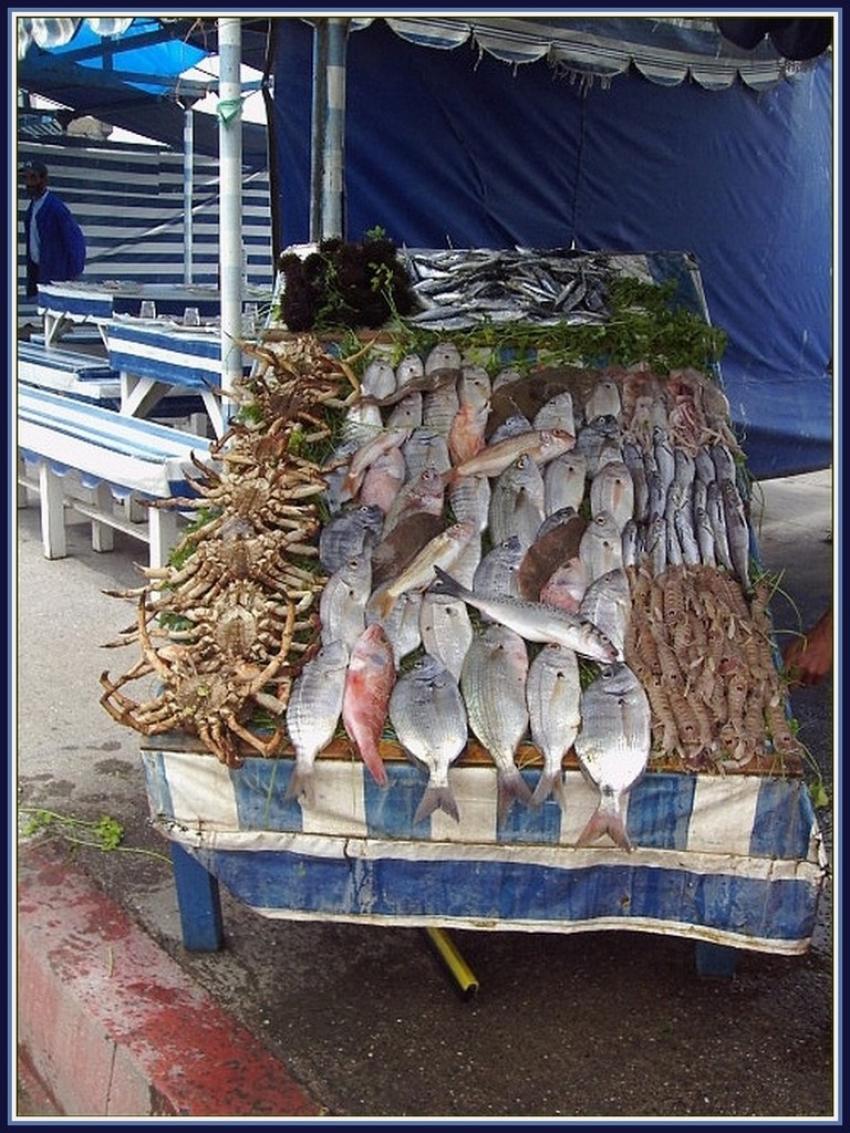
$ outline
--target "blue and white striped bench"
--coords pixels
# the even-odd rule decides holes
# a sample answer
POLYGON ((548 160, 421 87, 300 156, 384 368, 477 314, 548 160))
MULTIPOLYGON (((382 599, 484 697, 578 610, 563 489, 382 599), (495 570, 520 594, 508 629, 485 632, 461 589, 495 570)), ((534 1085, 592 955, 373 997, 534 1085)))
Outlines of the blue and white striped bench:
POLYGON ((107 360, 66 350, 47 347, 39 343, 23 341, 18 343, 17 352, 19 382, 101 403, 113 408, 118 408, 120 401, 120 377, 118 371, 111 367, 107 360))
POLYGON ((18 434, 19 484, 40 493, 41 527, 45 557, 52 559, 66 556, 65 504, 92 519, 93 549, 104 552, 112 549, 113 527, 150 544, 150 565, 163 566, 178 535, 178 512, 148 507, 147 522, 136 524, 115 512, 114 500, 161 499, 188 494, 187 472, 192 470, 191 454, 202 460, 210 460, 208 439, 40 389, 20 386, 18 390, 18 434), (62 489, 61 478, 72 471, 79 473, 82 486, 93 491, 93 505, 76 499, 62 489), (27 463, 38 467, 37 480, 27 477, 27 463))

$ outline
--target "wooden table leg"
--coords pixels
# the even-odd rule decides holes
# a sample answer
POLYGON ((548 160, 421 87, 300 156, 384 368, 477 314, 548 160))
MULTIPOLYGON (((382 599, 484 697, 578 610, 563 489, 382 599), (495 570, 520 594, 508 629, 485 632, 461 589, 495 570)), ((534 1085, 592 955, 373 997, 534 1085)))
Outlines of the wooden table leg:
POLYGON ((173 840, 170 846, 181 924, 183 945, 187 950, 212 952, 221 949, 223 942, 221 909, 218 881, 191 855, 173 840))

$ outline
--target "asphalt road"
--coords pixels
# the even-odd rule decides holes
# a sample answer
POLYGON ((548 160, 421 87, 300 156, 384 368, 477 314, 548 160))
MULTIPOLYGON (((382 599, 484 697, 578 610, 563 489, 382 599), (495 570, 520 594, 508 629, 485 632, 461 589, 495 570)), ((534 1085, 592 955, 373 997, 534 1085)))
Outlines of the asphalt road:
MULTIPOLYGON (((118 534, 113 554, 94 554, 84 524, 71 528, 67 559, 50 563, 42 557, 36 508, 18 513, 17 766, 19 803, 92 822, 107 814, 125 828, 120 852, 67 845, 77 862, 228 1009, 269 1046, 332 1115, 353 1117, 562 1118, 824 1117, 834 1113, 832 900, 827 885, 812 949, 804 956, 787 958, 744 952, 732 980, 701 980, 695 973, 693 944, 677 938, 626 932, 566 935, 459 931, 451 934, 481 984, 476 998, 462 1002, 421 930, 265 920, 223 894, 226 949, 214 955, 188 954, 182 948, 174 891, 168 861, 133 851, 168 849, 150 826, 136 734, 118 726, 98 705, 100 671, 120 672, 136 657, 99 648, 132 620, 131 608, 101 589, 139 584, 132 562, 146 558, 145 546, 118 534)), ((832 506, 830 473, 761 484, 766 499, 759 534, 763 565, 783 576, 772 610, 777 631, 798 632, 816 618, 832 595, 832 506)), ((804 739, 832 792, 832 680, 794 695, 793 706, 804 739)), ((818 812, 831 856, 831 810, 818 812)))

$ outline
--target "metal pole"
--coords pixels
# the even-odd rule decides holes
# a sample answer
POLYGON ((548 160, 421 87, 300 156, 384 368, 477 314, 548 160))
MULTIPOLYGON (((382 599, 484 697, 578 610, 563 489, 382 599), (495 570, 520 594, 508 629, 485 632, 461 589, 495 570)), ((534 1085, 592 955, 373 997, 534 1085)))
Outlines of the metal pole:
POLYGON ((325 142, 327 127, 327 74, 328 52, 328 20, 323 18, 314 21, 312 107, 311 114, 311 169, 310 192, 310 223, 309 240, 318 244, 322 237, 323 167, 325 142))
MULTIPOLYGON (((220 68, 219 96, 220 234, 221 351, 222 355, 222 389, 226 395, 241 376, 242 358, 239 342, 241 335, 242 273, 242 124, 240 68, 241 64, 241 24, 239 18, 223 17, 218 19, 220 68)), ((232 402, 225 401, 222 410, 225 427, 232 408, 232 402)))
POLYGON ((343 236, 343 188, 345 113, 346 55, 348 28, 348 20, 344 18, 329 18, 328 23, 327 97, 327 117, 325 143, 323 148, 321 238, 343 236))
POLYGON ((193 215, 192 211, 193 193, 193 109, 191 103, 185 107, 184 114, 183 188, 184 192, 184 284, 191 285, 193 278, 193 215))

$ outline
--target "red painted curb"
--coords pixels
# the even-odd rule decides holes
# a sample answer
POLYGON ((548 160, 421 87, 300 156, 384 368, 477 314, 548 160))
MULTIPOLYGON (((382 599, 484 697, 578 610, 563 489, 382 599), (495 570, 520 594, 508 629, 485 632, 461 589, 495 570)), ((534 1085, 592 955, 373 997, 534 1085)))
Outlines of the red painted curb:
POLYGON ((323 1111, 292 1078, 284 1065, 191 979, 125 912, 49 847, 29 845, 20 849, 18 860, 18 1039, 37 1074, 66 1116, 317 1116, 323 1111))

